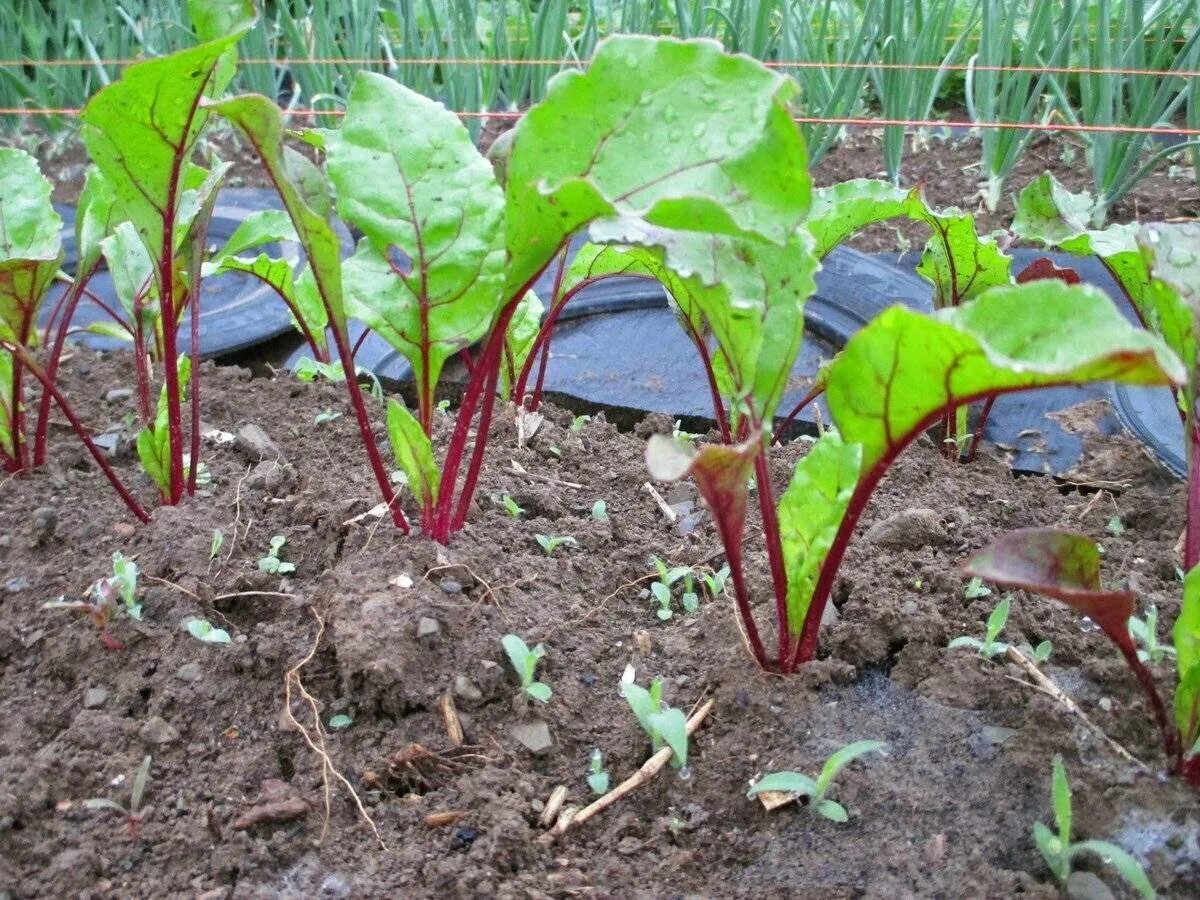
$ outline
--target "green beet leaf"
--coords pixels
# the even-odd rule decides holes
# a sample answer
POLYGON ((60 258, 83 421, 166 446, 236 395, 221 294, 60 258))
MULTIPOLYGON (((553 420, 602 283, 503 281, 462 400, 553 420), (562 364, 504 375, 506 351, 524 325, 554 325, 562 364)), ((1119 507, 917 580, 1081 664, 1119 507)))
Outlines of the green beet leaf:
POLYGON ((1035 387, 1109 380, 1145 385, 1180 384, 1186 374, 1178 359, 1160 339, 1127 323, 1102 293, 1091 287, 1065 285, 1058 281, 1037 281, 1018 286, 993 288, 966 305, 926 316, 898 306, 888 309, 853 337, 830 367, 826 395, 831 414, 845 441, 863 445, 863 471, 869 471, 894 453, 942 411, 993 394, 1035 387))
POLYGON ((327 136, 328 167, 342 217, 366 235, 344 270, 347 299, 350 310, 410 360, 417 385, 421 426, 431 432, 433 396, 444 361, 484 335, 497 315, 504 281, 504 197, 486 160, 478 153, 460 119, 442 106, 381 75, 360 72, 351 92, 342 129, 327 136))
POLYGON ((61 263, 62 255, 60 236, 61 220, 51 204, 51 186, 42 175, 34 158, 21 150, 0 147, 0 214, 4 220, 0 233, 0 339, 28 345, 37 341, 34 326, 39 306, 61 263))
POLYGON ((980 238, 977 234, 973 217, 954 209, 939 211, 928 210, 921 217, 931 227, 932 235, 925 247, 917 272, 934 286, 933 301, 936 309, 957 306, 975 298, 989 288, 1010 284, 1011 257, 1002 253, 993 238, 980 238))
POLYGON ((822 564, 832 545, 858 481, 861 465, 862 447, 846 443, 837 432, 830 431, 823 435, 797 464, 788 488, 780 498, 778 506, 779 525, 787 583, 787 626, 790 633, 799 634, 803 628, 822 564))
POLYGON ((814 191, 812 209, 804 227, 815 237, 817 254, 821 259, 855 233, 870 225, 901 217, 908 217, 925 206, 919 188, 900 189, 889 182, 871 179, 854 179, 814 191))
MULTIPOLYGON (((144 427, 138 433, 135 446, 142 468, 159 489, 164 498, 169 495, 171 450, 169 429, 167 392, 164 386, 160 393, 154 422, 144 427)), ((178 376, 182 402, 186 397, 186 392, 191 372, 190 358, 182 355, 178 362, 178 376)))
POLYGON ((517 307, 505 333, 505 340, 497 390, 498 396, 507 398, 518 376, 529 357, 540 329, 545 307, 534 291, 527 291, 517 307))
POLYGON ((431 441, 411 412, 394 398, 389 398, 387 404, 387 429, 396 462, 407 475, 410 488, 417 499, 427 508, 436 502, 440 484, 440 474, 435 462, 431 441))
POLYGON ((75 230, 77 245, 77 274, 85 273, 95 265, 102 255, 101 243, 116 227, 118 220, 118 212, 115 206, 115 197, 111 187, 100 170, 91 165, 86 172, 84 185, 76 209, 75 230))
POLYGON ((797 91, 793 81, 744 56, 727 56, 716 42, 620 36, 607 39, 597 47, 587 72, 563 72, 551 82, 547 95, 519 123, 507 167, 507 245, 511 261, 505 294, 511 296, 544 268, 569 235, 598 218, 621 215, 664 228, 728 234, 751 232, 781 245, 792 235, 809 208, 811 190, 803 141, 785 105, 797 91))
POLYGON ((0 349, 0 451, 10 458, 14 455, 13 436, 13 430, 15 416, 13 392, 13 354, 6 350, 0 349))
MULTIPOLYGON (((296 162, 298 154, 289 153, 283 145, 284 128, 281 110, 272 100, 260 95, 240 95, 212 105, 212 109, 238 127, 254 147, 281 197, 296 234, 305 250, 315 292, 325 310, 325 320, 345 334, 346 322, 344 309, 340 242, 325 217, 323 210, 314 209, 308 200, 314 195, 307 185, 310 175, 307 168, 296 162)), ((303 311, 306 307, 299 302, 296 308, 303 311)), ((324 331, 322 326, 314 334, 324 331)))
POLYGON ((152 326, 157 319, 157 314, 147 317, 142 314, 157 292, 154 279, 154 263, 131 222, 122 222, 105 238, 100 242, 100 248, 115 288, 119 302, 125 313, 126 322, 132 326, 141 317, 144 324, 152 326))
POLYGON ((1181 611, 1173 628, 1173 643, 1175 648, 1179 681, 1175 701, 1175 714, 1184 750, 1192 748, 1200 737, 1200 564, 1188 572, 1184 579, 1181 611))
POLYGON ((123 218, 132 222, 154 259, 173 252, 182 229, 177 221, 188 185, 187 168, 196 141, 210 114, 202 99, 222 93, 233 70, 220 66, 223 55, 235 45, 243 33, 239 31, 173 55, 134 64, 124 70, 122 77, 94 95, 81 113, 82 137, 90 155, 110 186, 123 218), (164 248, 164 238, 168 232, 172 234, 172 246, 164 248))

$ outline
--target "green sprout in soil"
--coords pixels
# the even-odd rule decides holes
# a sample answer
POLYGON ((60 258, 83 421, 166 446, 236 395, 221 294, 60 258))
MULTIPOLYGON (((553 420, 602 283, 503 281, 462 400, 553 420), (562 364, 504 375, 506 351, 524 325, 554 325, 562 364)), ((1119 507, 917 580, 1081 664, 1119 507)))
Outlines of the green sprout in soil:
POLYGON ((579 415, 574 418, 570 426, 570 430, 575 433, 579 433, 582 432, 587 423, 591 421, 592 417, 589 415, 579 415))
POLYGON ((521 516, 525 511, 509 494, 505 493, 500 498, 501 504, 510 517, 517 518, 521 516))
POLYGON ((328 721, 327 725, 332 730, 343 730, 349 727, 352 723, 352 718, 346 714, 342 713, 333 715, 328 721))
POLYGON ((207 619, 197 617, 190 617, 184 620, 183 625, 190 635, 203 643, 214 644, 231 644, 231 638, 227 630, 213 626, 207 619))
POLYGON ((142 805, 151 767, 151 756, 146 755, 138 769, 130 775, 130 793, 128 805, 124 805, 110 798, 101 797, 88 799, 82 802, 85 808, 95 810, 109 810, 117 812, 125 817, 131 840, 136 840, 142 823, 151 812, 152 807, 142 805))
POLYGON ((42 604, 42 608, 75 611, 87 616, 96 628, 101 642, 107 649, 115 651, 122 649, 122 644, 110 635, 108 627, 118 610, 123 609, 132 619, 142 620, 142 607, 138 600, 138 567, 118 551, 112 557, 113 575, 100 579, 91 586, 85 598, 70 601, 63 597, 42 604))
POLYGON ((280 559, 280 553, 286 542, 286 537, 282 535, 276 535, 271 538, 267 555, 258 560, 257 565, 260 571, 269 574, 288 574, 295 571, 295 564, 280 559))
POLYGON ((982 579, 978 578, 972 578, 964 590, 964 599, 969 600, 979 599, 991 595, 991 590, 983 585, 982 579))
POLYGON ((224 542, 224 533, 219 529, 214 529, 210 545, 210 561, 215 560, 220 552, 224 542))
POLYGON ((679 769, 687 765, 688 739, 685 714, 680 710, 669 706, 662 701, 662 679, 654 679, 648 690, 628 680, 623 680, 620 689, 640 725, 650 739, 653 751, 657 752, 664 744, 673 750, 672 766, 679 769))
POLYGON ((968 647, 977 651, 982 657, 989 659, 1006 653, 1008 649, 1008 644, 995 640, 1006 624, 1011 605, 1011 599, 1006 595, 999 602, 988 617, 983 640, 967 636, 956 637, 947 645, 949 649, 968 647))
POLYGON ((1070 786, 1061 756, 1055 756, 1052 767, 1052 798, 1057 834, 1041 822, 1035 822, 1033 828, 1034 842, 1054 877, 1065 886, 1073 868, 1074 859, 1081 854, 1090 853, 1112 867, 1144 898, 1154 898, 1156 894, 1140 864, 1125 850, 1109 842, 1097 840, 1071 841, 1072 817, 1072 802, 1070 786))
POLYGON ((319 426, 333 422, 342 417, 342 412, 331 410, 326 410, 317 414, 314 418, 314 425, 319 426))
POLYGON ((520 680, 522 690, 529 696, 543 703, 548 702, 552 695, 551 688, 543 682, 535 680, 535 673, 538 663, 546 654, 545 646, 540 643, 531 649, 520 637, 514 634, 509 634, 502 637, 502 644, 512 666, 520 680))
POLYGON ((827 759, 816 779, 799 772, 787 771, 768 774, 751 786, 746 796, 750 799, 763 792, 777 792, 805 798, 805 804, 826 818, 839 823, 848 822, 848 813, 842 805, 826 796, 833 780, 844 767, 855 759, 871 752, 882 751, 887 747, 887 743, 876 740, 864 740, 852 743, 838 750, 827 759))
POLYGON ((589 773, 587 777, 587 782, 591 791, 599 796, 609 792, 610 776, 604 767, 603 756, 599 748, 594 748, 590 756, 589 763, 589 773))
POLYGON ((1119 536, 1125 533, 1126 528, 1119 516, 1112 516, 1106 524, 1105 530, 1115 536, 1119 536))
POLYGON ((561 546, 565 545, 570 546, 576 546, 577 542, 574 537, 569 535, 563 536, 553 536, 538 533, 534 535, 536 541, 547 556, 553 555, 556 550, 561 546))
POLYGON ((1160 644, 1157 637, 1157 628, 1158 614, 1155 606, 1151 605, 1147 608, 1144 620, 1131 615, 1128 624, 1130 634, 1138 645, 1137 656, 1140 661, 1158 663, 1169 657, 1176 658, 1176 649, 1169 645, 1160 644))
POLYGON ((599 521, 607 520, 609 518, 608 514, 606 501, 602 499, 595 501, 591 509, 592 519, 599 521))

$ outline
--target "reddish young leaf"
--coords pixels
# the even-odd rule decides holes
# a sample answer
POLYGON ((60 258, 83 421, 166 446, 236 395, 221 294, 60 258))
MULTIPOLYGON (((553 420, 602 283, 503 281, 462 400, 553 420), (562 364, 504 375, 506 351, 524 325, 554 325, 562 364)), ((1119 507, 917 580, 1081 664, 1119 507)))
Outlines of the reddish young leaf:
POLYGON ((1042 257, 1037 259, 1023 270, 1015 279, 1017 283, 1026 283, 1031 281, 1055 279, 1062 281, 1067 284, 1081 284, 1080 274, 1074 269, 1067 267, 1059 267, 1054 261, 1047 257, 1042 257))
POLYGON ((965 567, 967 573, 1007 588, 1031 591, 1060 600, 1092 619, 1118 648, 1139 681, 1150 702, 1163 737, 1164 752, 1177 772, 1182 764, 1178 733, 1168 721, 1165 706, 1149 671, 1139 659, 1127 624, 1134 608, 1134 594, 1129 591, 1112 591, 1101 588, 1099 571, 1100 551, 1095 542, 1081 534, 1053 528, 1027 528, 1008 533, 968 560, 965 567))

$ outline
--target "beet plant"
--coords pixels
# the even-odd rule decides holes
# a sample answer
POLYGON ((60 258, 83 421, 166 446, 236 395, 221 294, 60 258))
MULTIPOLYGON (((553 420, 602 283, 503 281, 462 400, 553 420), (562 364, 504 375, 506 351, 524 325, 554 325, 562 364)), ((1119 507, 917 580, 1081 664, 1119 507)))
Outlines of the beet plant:
POLYGON ((1093 621, 1119 650, 1147 696, 1160 734, 1168 769, 1200 789, 1200 569, 1193 568, 1184 578, 1182 606, 1172 632, 1178 677, 1172 721, 1152 674, 1142 658, 1130 628, 1135 602, 1133 591, 1104 588, 1100 578, 1100 550, 1094 541, 1084 535, 1052 528, 1028 528, 1008 533, 968 560, 965 568, 971 574, 1004 587, 1029 591, 1059 600, 1093 621))
POLYGON ((1176 385, 1187 376, 1177 357, 1161 339, 1127 323, 1098 290, 1045 279, 1021 285, 993 287, 967 303, 923 315, 898 305, 885 311, 850 339, 822 376, 834 428, 823 435, 796 466, 789 487, 764 520, 764 543, 772 574, 777 641, 775 653, 769 653, 755 621, 744 572, 742 549, 750 474, 763 466, 764 441, 756 432, 740 444, 708 446, 696 452, 663 435, 652 437, 646 450, 652 477, 668 482, 692 475, 712 513, 725 550, 738 611, 753 655, 761 667, 787 674, 815 656, 819 626, 840 564, 865 505, 889 467, 909 443, 952 409, 1014 391, 1106 380, 1149 385, 1176 385))
MULTIPOLYGON (((810 198, 804 144, 786 109, 795 85, 748 58, 726 55, 714 42, 618 37, 600 44, 587 73, 563 72, 515 130, 502 189, 489 163, 477 153, 459 120, 439 105, 380 76, 361 73, 351 90, 342 129, 306 135, 326 151, 326 170, 336 189, 338 214, 364 234, 353 257, 342 264, 328 220, 304 196, 298 174, 284 156, 282 115, 269 99, 249 95, 213 105, 249 136, 279 190, 301 243, 344 370, 352 371, 346 320, 351 314, 367 323, 410 361, 416 384, 416 410, 390 400, 385 417, 393 452, 421 508, 422 531, 442 543, 464 525, 474 497, 501 378, 518 376, 538 307, 529 290, 547 268, 556 264, 561 286, 568 238, 587 227, 593 244, 640 244, 697 291, 722 298, 726 332, 760 343, 765 332, 798 346, 802 323, 797 302, 771 308, 788 317, 787 328, 764 330, 762 265, 713 265, 713 257, 769 259, 774 279, 800 282, 794 262, 808 239, 798 230, 810 198), (443 364, 480 341, 469 361, 469 377, 441 463, 432 445, 433 410, 443 364), (747 312, 759 319, 742 327, 747 312)), ((408 529, 373 435, 371 417, 355 382, 347 380, 363 444, 394 523, 408 529)), ((765 366, 756 377, 782 385, 787 372, 765 366)), ((745 394, 755 374, 738 370, 730 380, 745 394)), ((812 290, 802 284, 793 290, 793 301, 812 290)))

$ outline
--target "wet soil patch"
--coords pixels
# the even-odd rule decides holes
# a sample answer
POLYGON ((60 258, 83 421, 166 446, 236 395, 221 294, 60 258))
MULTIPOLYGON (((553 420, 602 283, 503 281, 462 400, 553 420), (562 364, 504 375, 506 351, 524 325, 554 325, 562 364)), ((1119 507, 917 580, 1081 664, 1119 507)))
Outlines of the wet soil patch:
MULTIPOLYGON (((203 364, 206 426, 233 434, 255 423, 271 440, 206 446, 212 481, 198 497, 136 529, 65 429, 55 429, 51 467, 0 486, 0 891, 16 896, 536 896, 601 895, 1056 896, 1029 834, 1033 820, 1049 821, 1049 759, 1062 751, 1075 789, 1076 836, 1119 840, 1140 857, 1165 896, 1193 896, 1200 888, 1199 813, 1193 792, 1135 771, 1049 698, 1013 681, 1020 671, 944 647, 953 636, 979 633, 996 597, 965 600, 958 562, 1004 529, 1037 524, 1076 527, 1103 541, 1106 574, 1159 607, 1164 634, 1178 611, 1175 544, 1181 528, 1182 490, 1149 465, 1123 472, 1122 488, 1098 492, 1039 477, 1014 478, 999 458, 956 467, 920 443, 901 459, 864 517, 835 592, 837 617, 822 633, 822 659, 788 680, 760 673, 743 647, 728 597, 660 622, 646 596, 654 554, 674 564, 720 565, 716 532, 689 486, 658 486, 689 527, 670 524, 644 489, 643 440, 671 422, 654 416, 627 433, 598 416, 574 432, 572 411, 554 408, 528 447, 518 448, 511 414, 499 413, 470 526, 445 549, 364 515, 377 500, 341 388, 203 364), (642 683, 662 676, 668 702, 686 710, 711 697, 716 707, 695 739, 686 773, 668 771, 554 846, 539 844, 539 813, 555 786, 567 785, 570 804, 587 803, 588 755, 598 746, 615 783, 633 773, 650 751, 616 686, 628 664, 642 683), (767 813, 744 796, 751 778, 779 768, 814 772, 834 748, 864 737, 887 740, 889 750, 850 766, 833 791, 852 816, 839 826, 794 807, 767 813), (125 649, 106 651, 87 621, 40 606, 104 576, 117 549, 143 568, 144 622, 121 618, 112 630, 125 649), (336 783, 326 832, 322 762, 282 714, 286 673, 309 657, 299 675, 325 723, 340 715, 351 723, 327 734, 328 755, 359 793, 387 848, 382 848, 336 783), (539 674, 555 691, 546 706, 522 700, 499 641, 509 631, 548 646, 539 674), (127 798, 128 776, 147 753, 154 763, 145 801, 152 807, 135 838, 118 814, 84 807, 87 797, 127 798), (201 644, 181 627, 187 616, 201 616, 232 634, 229 646, 201 644), (295 574, 267 576, 256 565, 278 533, 295 574), (440 709, 449 694, 460 713, 464 743, 454 746, 440 709), (534 534, 573 535, 577 544, 546 555, 534 534), (535 754, 521 742, 545 724, 552 744, 535 754), (525 512, 514 519, 499 501, 507 493, 525 512), (606 500, 609 518, 592 518, 595 500, 606 500), (225 542, 210 560, 214 530, 225 542)), ((1016 597, 1006 639, 1055 644, 1047 670, 1109 734, 1157 769, 1161 761, 1143 699, 1112 649, 1068 612, 1032 598, 1016 597)), ((64 370, 64 388, 97 431, 130 412, 112 389, 130 386, 129 359, 76 350, 64 370)), ((765 561, 752 536, 747 566, 764 621, 771 607, 765 561)), ((772 473, 779 490, 807 445, 802 440, 777 452, 772 473)), ((152 491, 126 450, 115 462, 149 503, 152 491)), ((311 724, 311 709, 297 700, 290 712, 311 724)))

